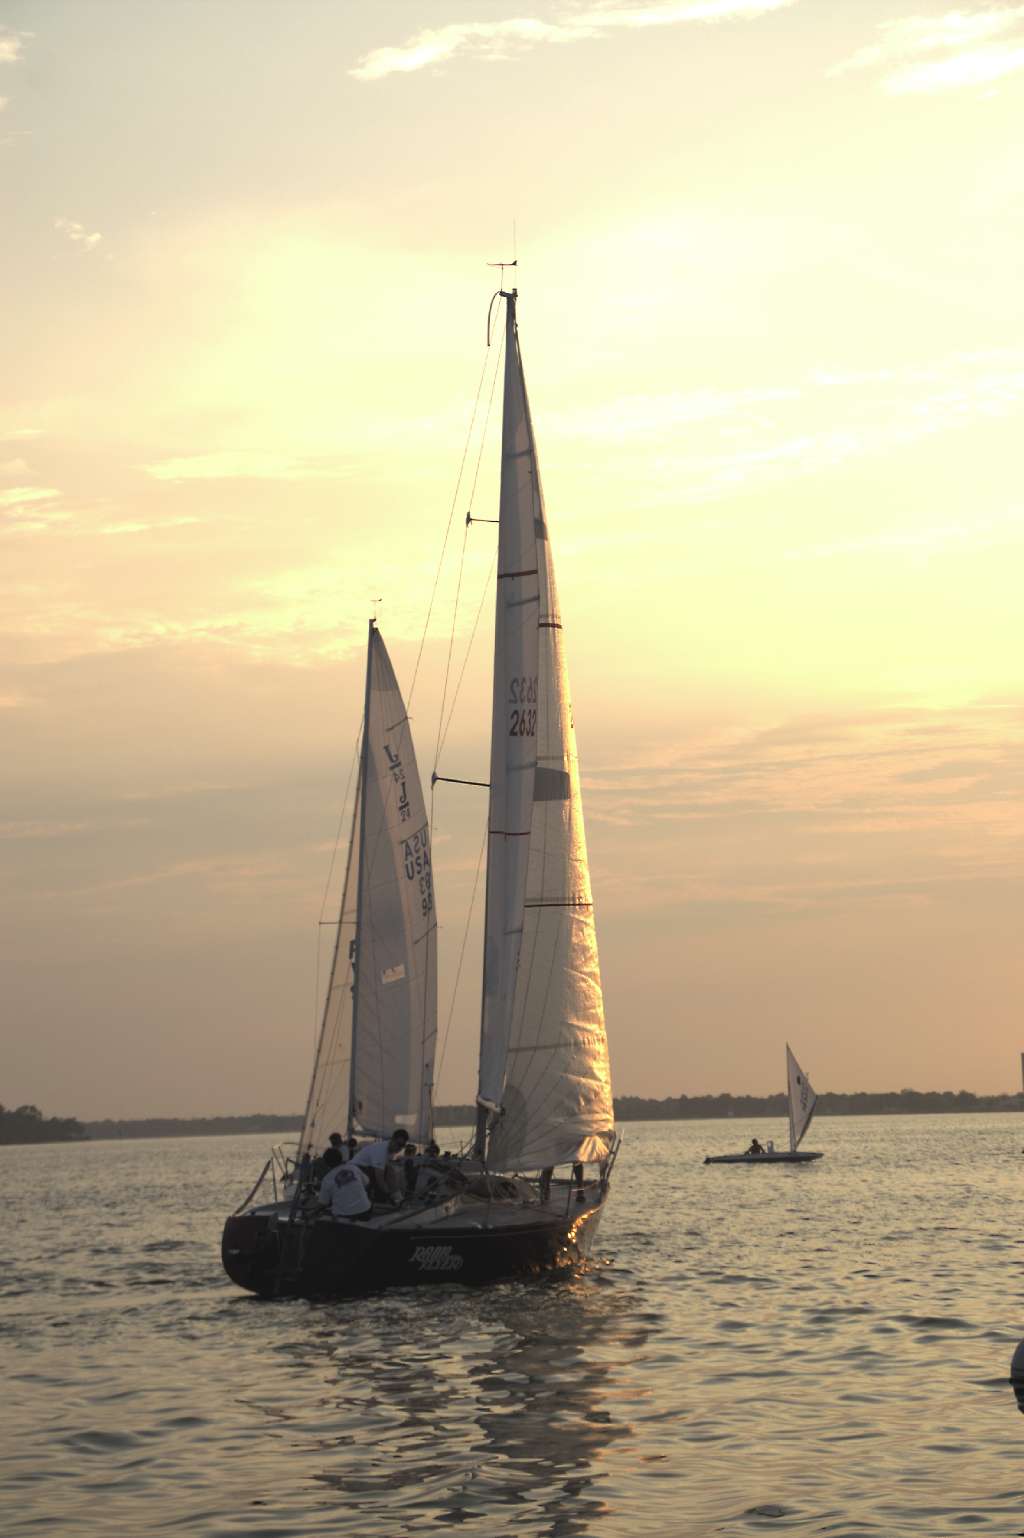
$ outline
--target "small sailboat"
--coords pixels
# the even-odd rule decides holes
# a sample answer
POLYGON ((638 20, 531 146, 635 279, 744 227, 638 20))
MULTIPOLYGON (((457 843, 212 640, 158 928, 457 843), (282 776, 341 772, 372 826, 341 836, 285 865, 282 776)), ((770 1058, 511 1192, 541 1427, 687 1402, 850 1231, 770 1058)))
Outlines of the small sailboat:
POLYGON ((741 1153, 705 1157, 704 1164, 742 1164, 807 1163, 824 1157, 821 1152, 802 1150, 799 1146, 812 1120, 817 1098, 810 1083, 787 1043, 786 1050, 789 1135, 789 1150, 777 1150, 770 1144, 765 1148, 754 1138, 751 1148, 741 1153))
POLYGON ((404 1196, 359 1221, 333 1217, 317 1203, 312 1162, 332 1130, 381 1140, 404 1126, 418 1146, 431 1148, 434 1045, 437 1015, 436 924, 428 822, 405 708, 379 631, 370 625, 360 775, 336 945, 298 1157, 288 1186, 266 1201, 261 1182, 224 1226, 222 1264, 235 1283, 261 1295, 335 1295, 424 1282, 480 1282, 573 1266, 586 1254, 596 1234, 617 1150, 603 1004, 561 617, 518 336, 515 290, 499 291, 506 306, 504 392, 489 786, 483 995, 476 1124, 471 1146, 454 1159, 422 1158, 404 1196))

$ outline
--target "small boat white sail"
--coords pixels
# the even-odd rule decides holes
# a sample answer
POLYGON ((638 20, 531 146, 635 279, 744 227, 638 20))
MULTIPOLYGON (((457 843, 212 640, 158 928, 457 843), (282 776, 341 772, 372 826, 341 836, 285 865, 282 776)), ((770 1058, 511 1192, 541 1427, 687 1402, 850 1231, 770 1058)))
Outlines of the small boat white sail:
POLYGON ((808 1078, 801 1068, 787 1043, 786 1048, 789 1150, 775 1150, 771 1144, 764 1146, 755 1137, 750 1147, 742 1153, 705 1157, 704 1164, 754 1164, 807 1163, 824 1157, 821 1152, 801 1150, 799 1146, 812 1120, 817 1098, 808 1078))
POLYGON ((252 1204, 260 1186, 224 1226, 224 1267, 235 1282, 258 1293, 317 1295, 428 1281, 483 1281, 573 1265, 586 1253, 597 1231, 617 1146, 594 919, 562 626, 512 292, 499 293, 507 308, 488 825, 484 966, 477 1124, 473 1149, 460 1159, 421 1161, 400 1202, 356 1222, 329 1216, 318 1204, 308 1177, 312 1157, 333 1129, 381 1138, 403 1125, 419 1145, 430 1139, 433 1053, 436 1030, 436 936, 428 829, 406 714, 381 638, 371 624, 360 782, 334 958, 291 1201, 252 1204))

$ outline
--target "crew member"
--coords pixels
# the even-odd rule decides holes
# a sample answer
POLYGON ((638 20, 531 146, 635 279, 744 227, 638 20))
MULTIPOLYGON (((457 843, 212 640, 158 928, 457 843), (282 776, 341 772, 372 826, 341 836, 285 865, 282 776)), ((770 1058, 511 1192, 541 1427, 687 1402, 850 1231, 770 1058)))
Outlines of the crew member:
POLYGON ((351 1221, 366 1221, 372 1214, 372 1205, 368 1191, 368 1178, 362 1169, 349 1162, 339 1162, 326 1174, 320 1187, 319 1198, 321 1204, 329 1208, 333 1217, 347 1219, 351 1221))
POLYGON ((395 1170, 393 1182, 389 1180, 392 1162, 402 1151, 410 1139, 406 1128, 397 1128, 387 1140, 380 1139, 363 1146, 349 1162, 352 1166, 362 1168, 371 1180, 371 1195, 377 1200, 385 1202, 390 1200, 393 1194, 400 1194, 400 1183, 395 1170))

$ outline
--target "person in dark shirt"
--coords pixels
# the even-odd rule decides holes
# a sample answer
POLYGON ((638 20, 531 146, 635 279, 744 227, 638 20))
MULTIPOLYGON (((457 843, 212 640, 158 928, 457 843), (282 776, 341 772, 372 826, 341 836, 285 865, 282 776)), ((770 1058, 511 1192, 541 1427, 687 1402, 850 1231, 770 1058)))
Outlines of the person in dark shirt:
POLYGON ((330 1144, 324 1152, 312 1165, 312 1176, 313 1184, 318 1188, 326 1174, 344 1162, 342 1151, 332 1144, 330 1144))

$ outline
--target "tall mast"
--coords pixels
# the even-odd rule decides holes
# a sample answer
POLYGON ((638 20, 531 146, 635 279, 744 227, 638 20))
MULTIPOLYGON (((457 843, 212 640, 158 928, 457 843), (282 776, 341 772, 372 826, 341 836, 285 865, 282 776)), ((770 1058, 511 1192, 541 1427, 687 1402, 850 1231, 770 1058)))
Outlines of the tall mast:
POLYGON ((347 1136, 352 1136, 357 1054, 361 938, 360 927, 362 921, 365 872, 365 837, 369 744, 369 713, 373 644, 375 632, 375 621, 372 617, 368 623, 368 636, 363 721, 363 730, 357 803, 359 807, 359 842, 356 911, 356 927, 353 969, 353 1005, 347 1131, 347 1136))

